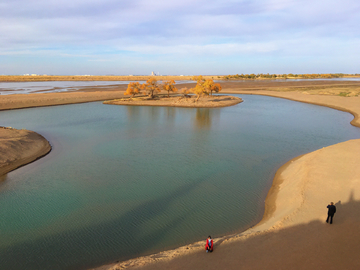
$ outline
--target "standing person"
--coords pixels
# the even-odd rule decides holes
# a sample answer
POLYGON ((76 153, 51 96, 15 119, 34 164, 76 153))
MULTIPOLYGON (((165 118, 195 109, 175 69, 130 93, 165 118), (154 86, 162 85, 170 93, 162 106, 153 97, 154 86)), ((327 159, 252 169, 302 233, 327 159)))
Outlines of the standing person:
POLYGON ((213 250, 213 239, 212 241, 211 236, 208 236, 208 238, 206 242, 205 248, 206 252, 212 252, 213 250))
POLYGON ((331 225, 333 221, 333 217, 336 212, 336 207, 332 201, 327 207, 328 209, 328 216, 326 222, 328 223, 329 221, 329 217, 330 219, 330 223, 331 225))

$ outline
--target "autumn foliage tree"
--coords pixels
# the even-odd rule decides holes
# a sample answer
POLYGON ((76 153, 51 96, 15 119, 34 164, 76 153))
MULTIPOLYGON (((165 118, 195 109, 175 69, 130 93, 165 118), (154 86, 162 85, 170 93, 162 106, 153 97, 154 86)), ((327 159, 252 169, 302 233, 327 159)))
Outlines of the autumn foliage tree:
POLYGON ((217 93, 221 91, 222 89, 221 85, 219 83, 215 83, 213 81, 210 87, 210 93, 212 97, 212 92, 216 92, 217 93))
POLYGON ((151 78, 146 81, 146 82, 143 86, 143 88, 147 94, 148 94, 150 98, 154 98, 154 93, 158 92, 162 91, 161 90, 158 84, 156 79, 155 78, 151 78))
POLYGON ((141 94, 142 84, 141 86, 139 82, 130 82, 128 85, 128 87, 124 94, 125 95, 131 95, 131 99, 132 98, 137 94, 141 94))
POLYGON ((200 97, 204 95, 208 95, 207 86, 205 84, 205 80, 201 75, 199 76, 195 76, 194 75, 193 80, 197 81, 197 83, 195 87, 191 89, 193 93, 197 95, 197 97, 196 101, 198 101, 200 97))
POLYGON ((177 92, 178 89, 175 86, 175 81, 173 80, 168 80, 170 81, 166 81, 162 84, 162 88, 166 91, 168 92, 168 96, 169 98, 169 93, 172 92, 177 92))

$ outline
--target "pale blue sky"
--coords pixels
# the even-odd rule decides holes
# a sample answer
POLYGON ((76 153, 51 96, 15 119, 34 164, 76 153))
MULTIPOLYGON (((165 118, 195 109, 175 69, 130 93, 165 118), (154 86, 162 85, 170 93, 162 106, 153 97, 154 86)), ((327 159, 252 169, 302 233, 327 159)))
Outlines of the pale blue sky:
POLYGON ((65 75, 69 74, 130 75, 149 74, 154 71, 164 75, 177 74, 189 75, 196 74, 277 73, 360 73, 360 0, 255 0, 251 1, 233 0, 156 0, 152 1, 136 0, 0 0, 0 74, 21 74, 28 73, 65 75))

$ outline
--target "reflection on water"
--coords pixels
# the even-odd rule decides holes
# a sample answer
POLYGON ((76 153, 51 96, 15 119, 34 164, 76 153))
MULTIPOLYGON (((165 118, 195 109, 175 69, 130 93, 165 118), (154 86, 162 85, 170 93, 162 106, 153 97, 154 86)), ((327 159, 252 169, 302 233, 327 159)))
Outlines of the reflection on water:
POLYGON ((135 119, 139 117, 141 108, 143 107, 140 106, 125 106, 126 108, 126 114, 128 119, 135 119))
POLYGON ((219 116, 220 112, 221 111, 217 109, 201 108, 197 108, 196 111, 196 116, 195 127, 199 128, 200 129, 210 129, 212 124, 212 118, 215 116, 213 115, 219 116))
POLYGON ((210 234, 215 237, 245 229, 255 224, 262 216, 265 198, 276 168, 293 157, 342 141, 360 137, 360 130, 350 125, 352 115, 326 108, 274 98, 241 95, 246 102, 230 107, 213 109, 125 106, 110 106, 94 103, 27 109, 0 112, 0 125, 33 130, 47 137, 53 145, 53 151, 41 160, 11 172, 0 186, 0 247, 1 269, 85 269, 111 262, 151 253, 204 239, 210 234))
MULTIPOLYGON (((129 119, 138 119, 142 115, 141 117, 145 117, 149 121, 151 121, 151 123, 159 121, 166 121, 167 125, 171 125, 175 120, 178 114, 183 114, 183 111, 188 109, 184 108, 168 107, 163 108, 148 106, 126 106, 126 114, 129 119)), ((197 108, 193 109, 190 109, 192 115, 194 110, 196 111, 195 116, 192 120, 194 125, 194 129, 210 129, 214 118, 218 119, 220 115, 220 110, 216 108, 212 109, 206 108, 197 108)))
POLYGON ((166 117, 167 121, 169 121, 173 122, 176 116, 176 108, 174 107, 168 107, 165 113, 166 113, 166 117))

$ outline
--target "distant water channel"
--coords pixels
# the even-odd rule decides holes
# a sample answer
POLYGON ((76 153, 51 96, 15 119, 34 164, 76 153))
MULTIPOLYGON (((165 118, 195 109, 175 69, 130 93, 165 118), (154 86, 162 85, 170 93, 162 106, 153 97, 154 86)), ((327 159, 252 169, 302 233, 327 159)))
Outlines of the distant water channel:
MULTIPOLYGON (((110 86, 115 87, 126 84, 128 84, 132 81, 34 81, 32 82, 0 82, 0 95, 23 94, 45 93, 68 92, 76 91, 82 88, 87 87, 103 87, 110 86)), ((193 81, 182 80, 184 81, 176 81, 177 84, 180 84, 192 82, 195 82, 193 81)), ((146 81, 137 81, 140 83, 144 83, 146 81)))
POLYGON ((265 197, 271 185, 275 171, 285 162, 299 155, 336 143, 360 137, 360 129, 351 126, 352 115, 323 107, 263 96, 239 95, 244 99, 243 103, 231 107, 212 109, 116 106, 91 103, 6 111, 0 112, 0 125, 33 130, 45 136, 53 144, 53 150, 48 156, 8 174, 0 183, 0 269, 83 269, 152 253, 205 239, 209 234, 215 237, 244 230, 257 223, 262 218, 265 197))

